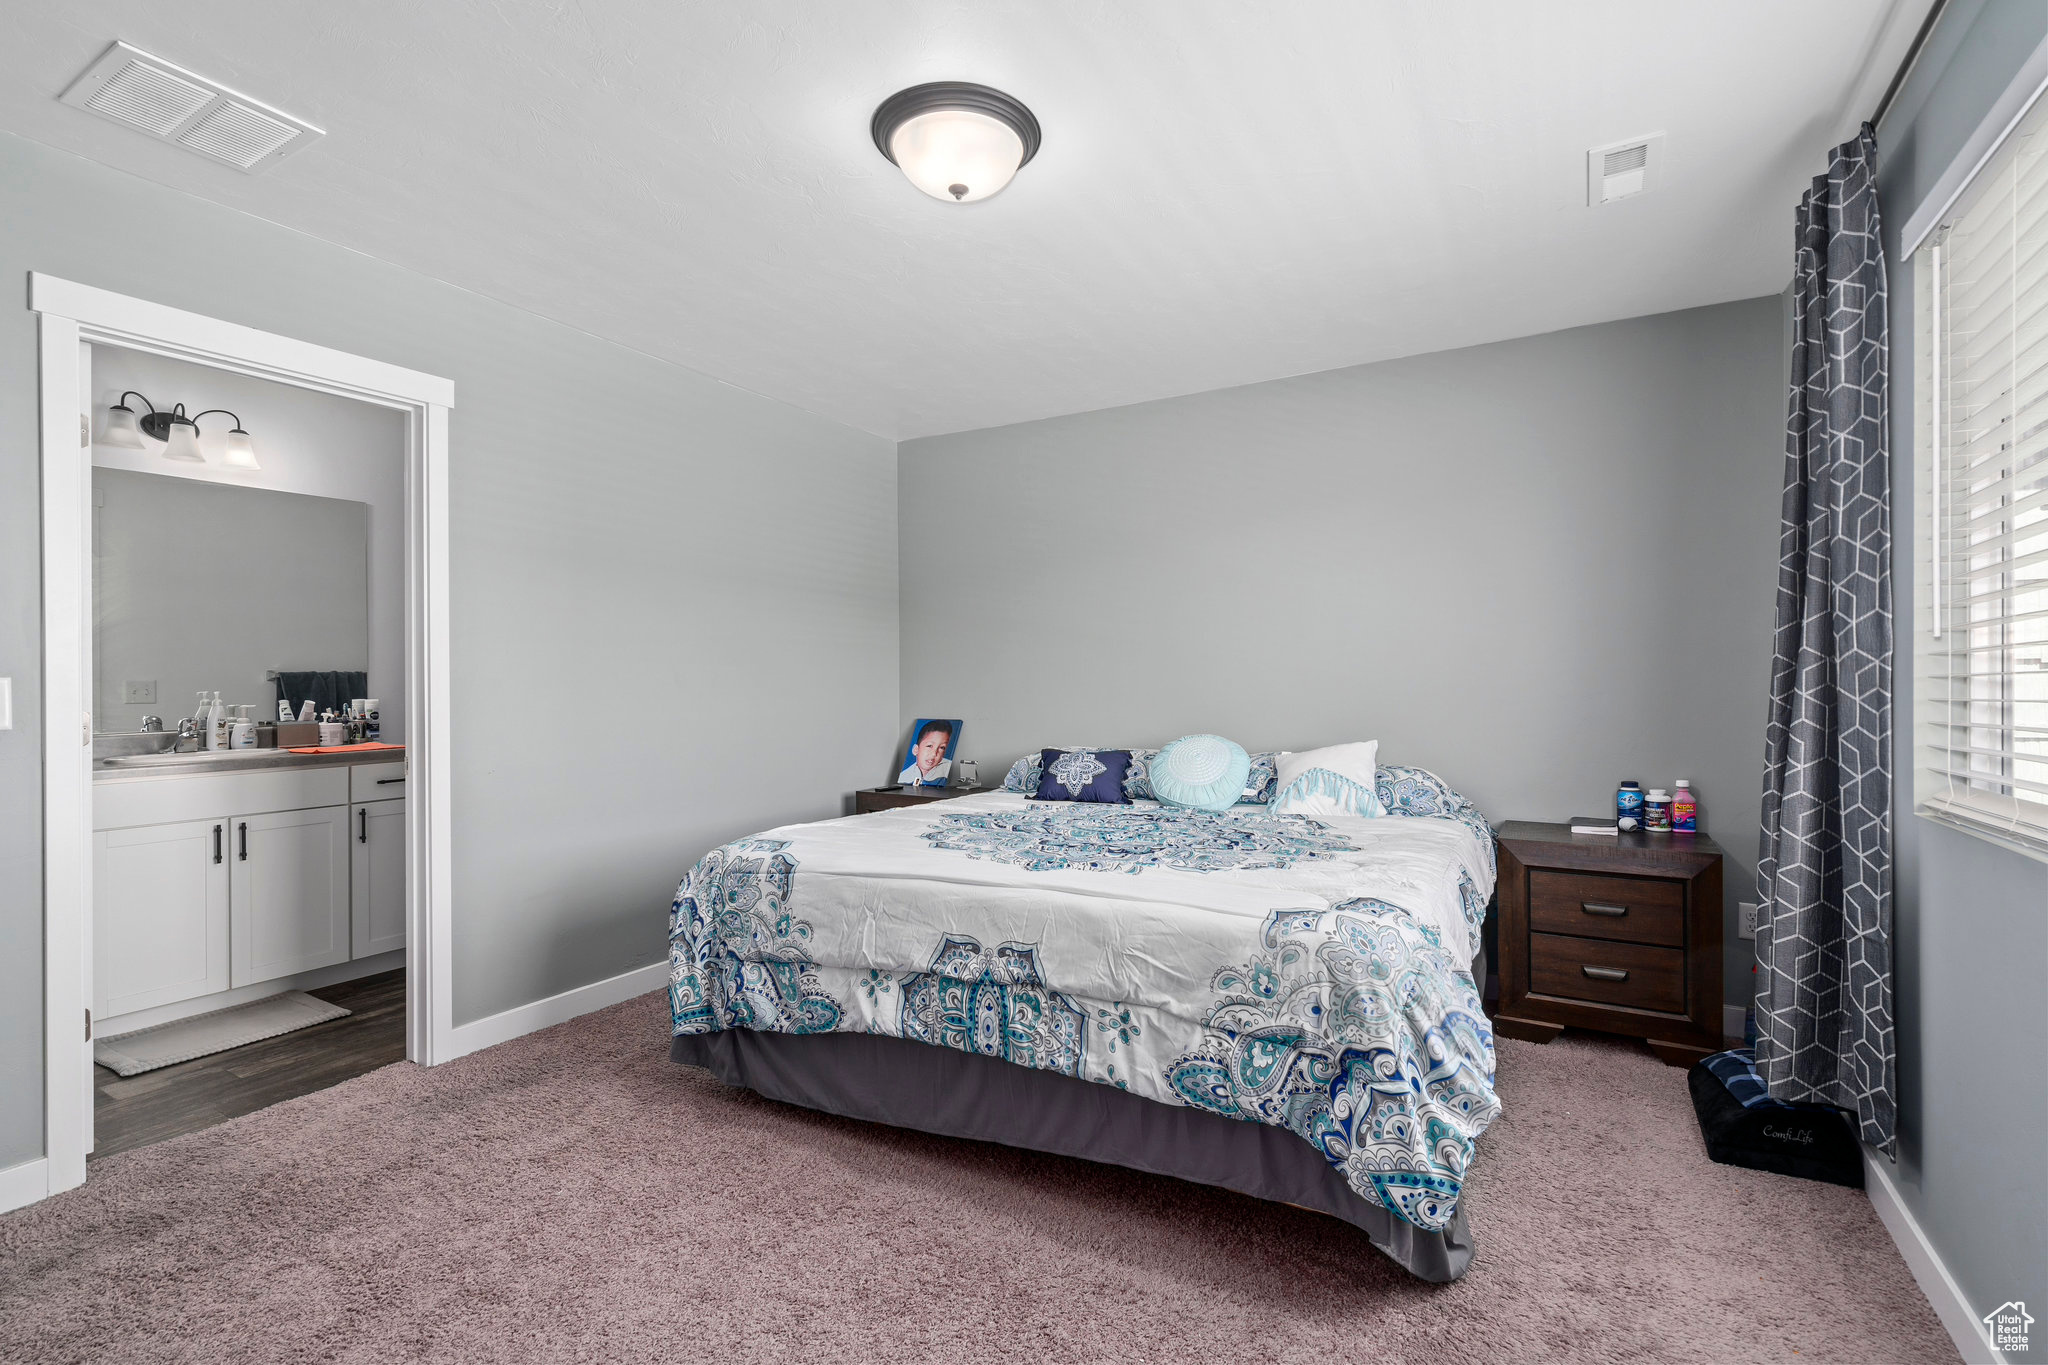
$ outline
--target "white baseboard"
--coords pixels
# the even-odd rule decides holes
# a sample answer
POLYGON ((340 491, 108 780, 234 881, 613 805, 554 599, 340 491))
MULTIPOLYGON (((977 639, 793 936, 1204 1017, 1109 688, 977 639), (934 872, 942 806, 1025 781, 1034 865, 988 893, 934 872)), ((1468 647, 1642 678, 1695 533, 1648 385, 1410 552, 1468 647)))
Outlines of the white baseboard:
POLYGON ((0 1170, 0 1212, 10 1211, 39 1201, 48 1195, 48 1160, 41 1157, 0 1170))
POLYGON ((1892 1162, 1866 1145, 1863 1150, 1867 1195, 1922 1290, 1965 1361, 1973 1365, 2003 1365, 2008 1357, 1990 1345, 1980 1320, 1903 1199, 1892 1176, 1892 1162))
POLYGON ((94 1038, 110 1037, 257 1000, 286 991, 314 989, 406 966, 406 954, 403 948, 366 958, 358 959, 221 992, 94 1021, 94 1038))
POLYGON ((453 1028, 445 1060, 450 1060, 667 986, 670 963, 664 960, 453 1028))

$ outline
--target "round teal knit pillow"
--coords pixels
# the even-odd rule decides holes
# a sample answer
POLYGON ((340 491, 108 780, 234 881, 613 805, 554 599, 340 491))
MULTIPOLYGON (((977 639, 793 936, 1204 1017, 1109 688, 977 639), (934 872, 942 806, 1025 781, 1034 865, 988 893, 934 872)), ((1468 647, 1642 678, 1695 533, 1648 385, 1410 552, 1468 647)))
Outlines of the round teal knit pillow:
POLYGON ((1243 794, 1250 768, 1250 757, 1240 745, 1221 737, 1207 734, 1182 737, 1164 746, 1147 766, 1153 793, 1162 804, 1212 811, 1224 811, 1235 805, 1243 794))

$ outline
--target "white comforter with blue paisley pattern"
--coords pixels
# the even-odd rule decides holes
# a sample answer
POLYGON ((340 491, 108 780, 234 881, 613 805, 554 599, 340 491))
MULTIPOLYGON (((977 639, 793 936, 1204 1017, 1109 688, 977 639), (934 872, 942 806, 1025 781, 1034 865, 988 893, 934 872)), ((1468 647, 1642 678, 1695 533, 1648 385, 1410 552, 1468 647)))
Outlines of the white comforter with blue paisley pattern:
POLYGON ((1423 1229, 1442 1229, 1453 1215, 1476 1139, 1496 1115, 1493 1038, 1469 970, 1494 875, 1490 832, 1470 804, 1418 769, 1403 814, 1399 790, 1383 818, 1314 820, 1244 804, 1220 815, 1162 807, 1041 803, 1003 792, 769 831, 708 853, 683 880, 671 913, 671 1000, 676 1034, 744 1028, 792 1033, 866 1031, 974 1052, 1290 1130, 1319 1149, 1359 1195, 1423 1229))

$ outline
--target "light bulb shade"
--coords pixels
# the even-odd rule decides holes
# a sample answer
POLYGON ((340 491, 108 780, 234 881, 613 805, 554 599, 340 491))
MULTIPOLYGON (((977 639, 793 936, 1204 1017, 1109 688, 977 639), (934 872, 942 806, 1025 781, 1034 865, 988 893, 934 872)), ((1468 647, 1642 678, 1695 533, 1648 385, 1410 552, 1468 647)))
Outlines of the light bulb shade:
POLYGON ((246 431, 236 428, 227 434, 220 463, 223 467, 244 470, 257 470, 261 468, 255 453, 252 439, 246 431))
POLYGON ((902 124, 891 137, 892 158, 915 187, 934 198, 965 203, 988 198, 1009 184, 1022 162, 1023 146, 1014 129, 994 118, 968 110, 940 110, 916 116, 902 124))
POLYGON ((138 450, 145 449, 135 412, 122 405, 117 405, 109 410, 101 444, 116 448, 138 450))
POLYGON ((877 108, 870 129, 877 146, 923 193, 948 202, 974 202, 998 193, 1035 154, 1042 138, 1035 117, 1016 99, 988 87, 958 83, 933 83, 899 92, 877 108))
POLYGON ((205 463, 205 457, 198 444, 196 427, 188 421, 177 421, 170 425, 163 454, 166 459, 178 461, 205 463))

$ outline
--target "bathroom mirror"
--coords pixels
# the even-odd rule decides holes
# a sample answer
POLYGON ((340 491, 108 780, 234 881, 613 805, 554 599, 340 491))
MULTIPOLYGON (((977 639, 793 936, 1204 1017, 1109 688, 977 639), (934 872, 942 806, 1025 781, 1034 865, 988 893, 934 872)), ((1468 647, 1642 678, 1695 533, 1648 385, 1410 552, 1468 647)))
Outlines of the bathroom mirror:
POLYGON ((145 715, 162 717, 168 730, 195 710, 198 690, 219 690, 224 704, 249 703, 253 718, 275 720, 276 688, 266 675, 273 670, 366 670, 369 653, 368 505, 360 502, 95 467, 93 536, 95 731, 136 731, 145 715))

